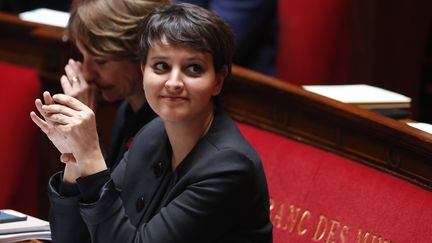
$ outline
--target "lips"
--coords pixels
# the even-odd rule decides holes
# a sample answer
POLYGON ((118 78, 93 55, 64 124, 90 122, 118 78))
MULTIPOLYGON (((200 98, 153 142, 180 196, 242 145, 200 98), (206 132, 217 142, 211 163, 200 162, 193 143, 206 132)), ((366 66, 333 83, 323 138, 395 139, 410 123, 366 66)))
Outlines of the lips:
POLYGON ((186 101, 187 99, 186 97, 180 96, 164 95, 161 96, 162 99, 167 101, 174 102, 186 101))

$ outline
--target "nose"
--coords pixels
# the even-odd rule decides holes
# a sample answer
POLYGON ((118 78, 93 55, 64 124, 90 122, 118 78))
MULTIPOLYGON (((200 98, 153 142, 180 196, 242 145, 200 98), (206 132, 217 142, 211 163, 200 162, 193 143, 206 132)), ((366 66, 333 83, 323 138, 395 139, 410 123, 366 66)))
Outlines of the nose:
POLYGON ((170 92, 176 93, 181 92, 184 86, 184 84, 182 80, 182 76, 180 71, 177 69, 172 69, 168 78, 165 83, 165 88, 170 92))

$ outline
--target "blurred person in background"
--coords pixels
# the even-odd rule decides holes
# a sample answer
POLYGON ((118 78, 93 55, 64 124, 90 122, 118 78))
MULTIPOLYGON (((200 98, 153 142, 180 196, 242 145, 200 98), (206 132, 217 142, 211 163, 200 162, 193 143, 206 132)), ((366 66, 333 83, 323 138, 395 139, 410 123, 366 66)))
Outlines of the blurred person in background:
POLYGON ((124 152, 128 150, 135 135, 142 126, 157 116, 148 105, 142 87, 142 76, 138 54, 138 35, 137 31, 140 20, 148 14, 152 9, 165 5, 169 0, 82 0, 74 2, 70 13, 70 17, 66 32, 68 37, 76 46, 82 56, 82 62, 71 59, 65 67, 65 74, 61 78, 61 85, 65 94, 75 97, 95 111, 97 107, 97 98, 99 94, 106 102, 115 102, 122 101, 118 108, 113 125, 109 145, 109 149, 104 151, 108 167, 113 168, 122 157, 124 152))
POLYGON ((277 0, 173 0, 173 2, 185 2, 198 5, 216 12, 220 16, 230 25, 234 32, 236 44, 236 50, 234 58, 234 63, 239 65, 271 76, 275 76, 275 67, 277 47, 278 21, 278 17, 277 0))

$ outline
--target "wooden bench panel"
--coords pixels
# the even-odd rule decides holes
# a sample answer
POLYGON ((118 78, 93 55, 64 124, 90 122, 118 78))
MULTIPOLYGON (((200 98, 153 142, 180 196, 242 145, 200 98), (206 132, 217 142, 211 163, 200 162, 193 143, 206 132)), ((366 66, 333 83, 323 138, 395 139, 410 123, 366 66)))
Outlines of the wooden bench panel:
POLYGON ((297 86, 239 67, 234 67, 231 79, 226 83, 223 95, 226 108, 234 118, 262 129, 299 141, 309 144, 386 172, 407 180, 428 190, 432 190, 432 135, 411 127, 403 123, 351 105, 341 103, 309 92, 297 86))

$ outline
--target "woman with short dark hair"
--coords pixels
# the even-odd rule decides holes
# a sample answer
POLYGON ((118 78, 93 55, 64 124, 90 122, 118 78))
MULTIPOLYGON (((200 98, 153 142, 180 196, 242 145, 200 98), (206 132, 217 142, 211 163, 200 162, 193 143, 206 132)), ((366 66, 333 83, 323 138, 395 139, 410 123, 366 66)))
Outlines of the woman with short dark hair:
POLYGON ((259 156, 242 135, 232 120, 220 109, 215 109, 214 98, 219 95, 230 71, 233 48, 233 35, 227 25, 214 13, 190 4, 177 4, 155 10, 144 19, 140 35, 140 51, 144 91, 149 104, 159 117, 150 122, 138 133, 132 146, 112 174, 106 166, 98 145, 93 111, 76 99, 62 94, 51 97, 48 93, 44 94, 45 105, 38 99, 36 105, 44 120, 32 112, 31 117, 61 151, 71 153, 75 159, 66 163, 65 171, 52 176, 49 185, 49 195, 51 203, 51 222, 53 240, 60 242, 157 242, 165 243, 216 242, 272 242, 272 227, 269 217, 269 197, 265 175, 259 156), (75 195, 62 195, 61 189, 68 184, 76 184, 79 190, 75 195))

